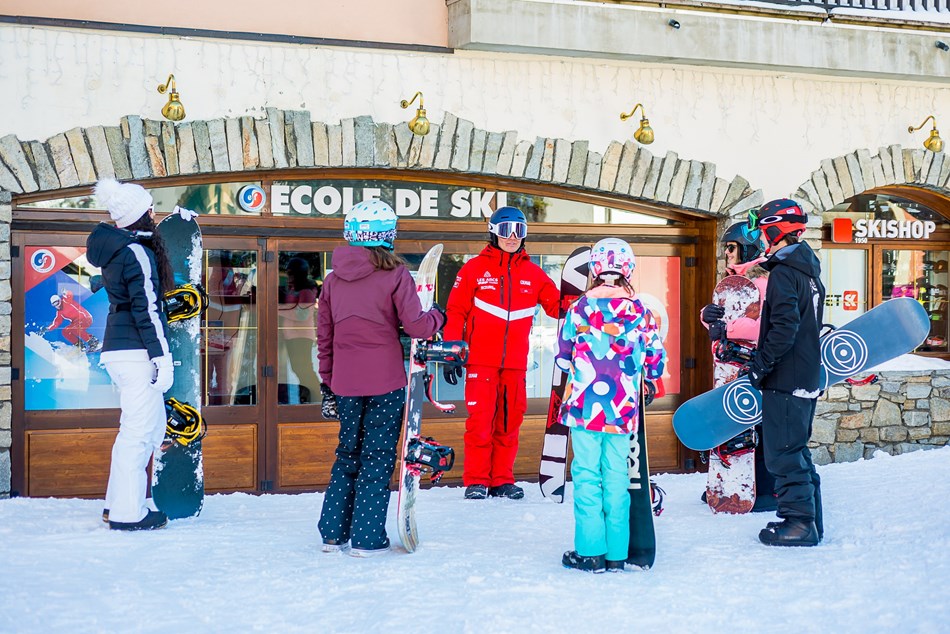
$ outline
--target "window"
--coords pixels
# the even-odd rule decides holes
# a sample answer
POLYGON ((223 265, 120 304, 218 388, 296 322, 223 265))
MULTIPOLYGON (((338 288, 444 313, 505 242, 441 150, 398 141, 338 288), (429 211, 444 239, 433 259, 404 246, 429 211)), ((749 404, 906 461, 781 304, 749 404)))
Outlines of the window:
POLYGON ((882 253, 882 301, 895 297, 912 297, 918 300, 927 311, 931 321, 931 333, 918 350, 943 353, 950 352, 948 344, 948 306, 947 302, 948 288, 948 251, 884 249, 882 253))

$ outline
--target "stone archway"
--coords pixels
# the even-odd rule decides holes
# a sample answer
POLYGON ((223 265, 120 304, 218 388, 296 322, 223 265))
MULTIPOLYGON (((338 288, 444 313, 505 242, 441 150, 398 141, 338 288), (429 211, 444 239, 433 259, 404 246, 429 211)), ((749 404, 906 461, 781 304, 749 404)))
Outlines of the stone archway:
POLYGON ((589 150, 589 142, 539 137, 519 140, 517 132, 490 132, 476 128, 473 123, 449 113, 424 138, 412 134, 406 124, 375 123, 369 115, 342 120, 338 125, 312 121, 308 111, 286 111, 267 107, 265 118, 244 117, 180 123, 146 120, 133 114, 122 118, 120 126, 76 128, 42 141, 22 142, 11 134, 0 139, 0 193, 27 194, 90 185, 103 176, 142 182, 170 176, 242 172, 288 168, 329 167, 400 168, 464 173, 562 185, 603 194, 658 202, 715 216, 727 215, 733 208, 745 209, 761 203, 761 191, 752 189, 747 180, 738 175, 730 181, 717 177, 715 163, 681 159, 672 151, 660 158, 632 141, 610 143, 603 155, 589 150))
POLYGON ((943 152, 935 153, 920 148, 902 148, 899 144, 879 148, 878 153, 872 157, 870 150, 860 149, 840 157, 822 160, 819 168, 813 172, 810 179, 801 184, 792 197, 805 205, 807 213, 818 213, 831 208, 862 192, 888 186, 904 184, 941 191, 945 194, 950 194, 950 159, 943 152))

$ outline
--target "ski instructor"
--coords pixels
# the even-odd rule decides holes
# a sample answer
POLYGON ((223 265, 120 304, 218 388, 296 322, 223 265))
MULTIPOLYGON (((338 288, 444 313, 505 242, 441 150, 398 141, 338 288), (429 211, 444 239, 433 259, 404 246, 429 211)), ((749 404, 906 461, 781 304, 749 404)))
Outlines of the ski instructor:
POLYGON ((761 265, 770 273, 762 315, 758 346, 748 371, 749 382, 762 393, 763 444, 766 466, 774 477, 780 522, 770 522, 758 535, 763 544, 776 546, 816 546, 823 537, 820 481, 807 446, 811 433, 817 398, 819 394, 820 364, 819 330, 822 322, 825 290, 820 280, 820 261, 807 243, 799 241, 808 218, 796 201, 779 198, 761 207, 759 224, 769 246, 769 258, 761 265))
MULTIPOLYGON (((523 489, 514 484, 513 466, 517 453, 519 432, 527 406, 526 379, 529 335, 536 307, 539 303, 549 316, 558 318, 559 290, 539 266, 531 262, 523 247, 528 225, 521 209, 505 206, 494 212, 488 222, 489 243, 480 254, 463 265, 457 276, 446 306, 447 320, 444 330, 445 340, 466 340, 469 346, 465 395, 468 412, 464 437, 465 456, 463 478, 466 499, 484 499, 489 496, 521 499, 524 495, 523 489)), ((456 385, 463 369, 444 365, 443 372, 447 383, 456 385)))

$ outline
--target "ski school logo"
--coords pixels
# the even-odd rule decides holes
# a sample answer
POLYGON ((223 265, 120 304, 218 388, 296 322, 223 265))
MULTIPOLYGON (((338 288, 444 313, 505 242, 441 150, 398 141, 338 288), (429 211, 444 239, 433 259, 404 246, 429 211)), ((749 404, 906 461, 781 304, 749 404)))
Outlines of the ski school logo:
POLYGON ((240 207, 244 210, 250 212, 257 212, 263 207, 266 201, 266 196, 264 190, 260 187, 256 185, 246 185, 238 192, 238 202, 240 207))
POLYGON ((747 378, 741 378, 729 384, 723 395, 723 408, 729 419, 742 426, 751 426, 761 421, 762 414, 760 402, 757 397, 747 378))
POLYGON ((46 249, 39 249, 32 255, 30 264, 34 271, 38 273, 43 274, 50 272, 54 268, 56 263, 54 254, 50 251, 46 249))

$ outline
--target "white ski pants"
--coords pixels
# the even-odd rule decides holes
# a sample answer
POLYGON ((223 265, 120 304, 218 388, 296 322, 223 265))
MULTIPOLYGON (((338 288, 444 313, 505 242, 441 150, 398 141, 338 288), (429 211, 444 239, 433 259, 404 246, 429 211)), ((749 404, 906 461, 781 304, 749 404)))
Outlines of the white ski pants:
POLYGON ((166 418, 164 403, 164 395, 150 386, 153 374, 153 366, 150 360, 140 361, 109 361, 104 364, 113 382, 119 388, 121 412, 119 432, 113 446, 110 472, 104 508, 109 509, 109 519, 114 522, 135 523, 144 518, 148 510, 146 505, 147 475, 146 469, 153 452, 160 447, 165 434, 166 418))

